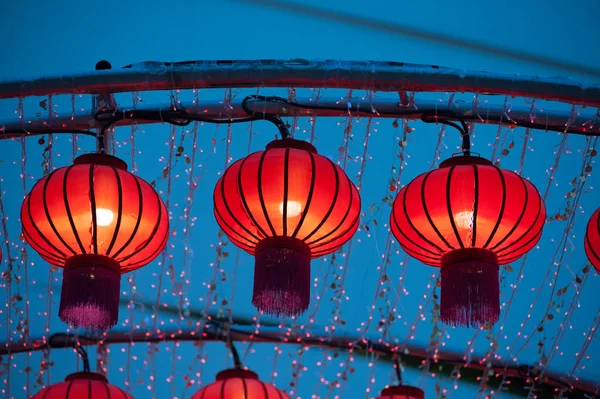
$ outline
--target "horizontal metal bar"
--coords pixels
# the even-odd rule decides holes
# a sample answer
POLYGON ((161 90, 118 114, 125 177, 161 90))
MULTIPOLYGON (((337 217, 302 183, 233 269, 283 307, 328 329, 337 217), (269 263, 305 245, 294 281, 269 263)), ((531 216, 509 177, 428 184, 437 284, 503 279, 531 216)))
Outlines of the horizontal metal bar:
MULTIPOLYGON (((255 333, 254 328, 246 330, 235 325, 229 328, 231 341, 245 342, 315 346, 346 351, 375 353, 384 358, 391 358, 396 353, 401 354, 403 362, 412 367, 421 367, 431 356, 427 348, 410 345, 406 348, 390 343, 378 341, 360 340, 355 337, 343 336, 330 336, 326 332, 316 329, 309 334, 284 333, 278 328, 262 327, 259 333, 255 333)), ((489 379, 500 382, 502 374, 513 380, 507 387, 514 391, 521 393, 534 377, 526 372, 528 368, 512 362, 503 362, 482 358, 473 358, 467 364, 461 354, 445 350, 436 353, 436 371, 445 367, 444 373, 449 374, 454 367, 461 367, 461 379, 477 384, 483 370, 491 370, 497 374, 489 379)), ((224 324, 217 321, 208 323, 202 333, 192 330, 181 330, 165 331, 159 334, 153 334, 143 331, 110 331, 102 335, 101 340, 103 345, 132 343, 199 342, 226 341, 224 324)), ((47 338, 32 339, 30 344, 12 342, 7 344, 0 344, 0 355, 43 350, 50 348, 72 348, 78 343, 84 346, 97 345, 101 339, 59 333, 47 338)), ((544 382, 538 382, 542 387, 551 390, 571 385, 574 391, 580 393, 594 393, 595 384, 581 379, 570 381, 562 375, 546 371, 544 382)))
MULTIPOLYGON (((448 106, 447 102, 415 100, 409 108, 392 99, 353 99, 350 108, 346 101, 332 98, 322 98, 316 103, 308 98, 298 98, 297 105, 266 101, 249 101, 247 106, 257 113, 264 113, 282 116, 303 116, 342 117, 350 114, 356 116, 372 116, 380 118, 397 118, 420 119, 423 114, 452 114, 456 116, 446 118, 454 121, 462 118, 480 123, 500 124, 515 127, 533 127, 537 129, 588 135, 600 135, 600 117, 599 113, 583 112, 573 115, 569 112, 554 110, 537 110, 533 115, 528 107, 514 107, 507 111, 501 106, 485 103, 478 105, 478 114, 473 114, 472 104, 462 103, 448 106), (310 109, 304 106, 317 106, 310 109)), ((14 118, 0 121, 0 134, 6 138, 26 135, 25 130, 34 133, 42 133, 54 129, 64 129, 87 130, 99 128, 100 124, 94 118, 91 110, 78 111, 72 116, 55 116, 50 120, 45 118, 31 120, 14 118)), ((191 117, 212 118, 220 119, 227 118, 240 118, 249 116, 241 107, 241 100, 234 100, 226 111, 224 105, 217 101, 204 101, 197 104, 185 103, 180 104, 178 109, 186 111, 191 117)), ((170 105, 144 105, 137 106, 135 110, 163 112, 172 110, 170 105)), ((134 124, 157 123, 153 121, 123 119, 116 123, 117 127, 134 124)))
POLYGON ((57 94, 89 94, 197 88, 258 87, 346 88, 379 91, 452 92, 463 92, 517 96, 557 101, 588 106, 600 107, 600 84, 585 84, 566 78, 544 78, 533 76, 510 75, 397 62, 371 61, 343 61, 331 60, 313 61, 301 59, 286 60, 246 60, 194 61, 177 63, 147 62, 136 64, 120 69, 7 81, 0 81, 0 98, 11 98, 57 94))

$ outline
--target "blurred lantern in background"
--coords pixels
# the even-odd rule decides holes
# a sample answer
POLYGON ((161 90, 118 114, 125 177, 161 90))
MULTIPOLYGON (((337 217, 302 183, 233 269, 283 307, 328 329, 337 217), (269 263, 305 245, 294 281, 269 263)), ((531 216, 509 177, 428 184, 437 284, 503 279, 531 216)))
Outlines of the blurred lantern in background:
POLYGON ((191 399, 290 399, 284 392, 279 390, 272 385, 263 382, 259 380, 257 374, 251 371, 237 368, 222 371, 216 375, 216 382, 212 383, 201 389, 192 396, 191 399))
POLYGON ((376 399, 425 399, 424 393, 425 392, 418 388, 410 386, 398 385, 400 386, 392 386, 382 390, 380 396, 376 399))
POLYGON ((596 270, 600 273, 600 208, 595 211, 591 217, 588 222, 585 239, 584 240, 584 245, 587 257, 596 270))
POLYGON ((89 372, 78 372, 66 376, 65 381, 47 387, 32 397, 32 399, 80 399, 84 398, 89 399, 133 399, 133 397, 123 390, 113 385, 109 384, 107 379, 100 374, 89 372))

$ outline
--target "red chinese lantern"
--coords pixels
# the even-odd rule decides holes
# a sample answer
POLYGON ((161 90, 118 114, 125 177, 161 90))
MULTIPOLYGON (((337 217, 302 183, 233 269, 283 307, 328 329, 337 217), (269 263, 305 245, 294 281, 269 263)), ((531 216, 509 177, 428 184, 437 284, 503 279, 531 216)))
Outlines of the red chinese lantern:
POLYGON ((23 234, 27 242, 49 263, 64 268, 59 317, 75 327, 91 330, 102 330, 114 326, 118 319, 120 280, 121 274, 137 269, 151 262, 163 249, 167 241, 169 225, 166 207, 159 196, 148 183, 128 172, 126 163, 115 157, 104 154, 86 154, 75 159, 73 166, 60 168, 38 181, 24 201, 21 211, 23 234))
POLYGON ((47 387, 33 396, 32 399, 79 399, 83 398, 90 399, 133 399, 133 397, 121 389, 108 383, 107 379, 100 374, 88 372, 79 372, 68 375, 63 382, 53 385, 47 387))
POLYGON ((421 389, 410 386, 400 385, 398 386, 391 386, 381 391, 380 396, 376 399, 425 399, 424 393, 421 389))
POLYGON ((421 174, 401 190, 395 200, 391 217, 392 232, 404 250, 411 256, 428 265, 441 267, 441 303, 440 314, 442 321, 450 325, 477 326, 487 323, 493 324, 499 318, 499 293, 498 266, 515 261, 535 246, 541 236, 545 218, 545 206, 534 185, 512 172, 500 169, 484 158, 473 156, 457 156, 442 162, 437 170, 421 174))
POLYGON ((584 244, 586 254, 589 260, 596 270, 600 273, 600 208, 595 211, 591 217, 588 222, 586 234, 584 244))
POLYGON ((228 237, 234 244, 255 256, 254 289, 252 303, 260 310, 268 314, 279 316, 291 316, 300 314, 308 308, 310 296, 310 259, 331 253, 339 248, 351 238, 358 227, 360 211, 360 198, 356 188, 340 167, 325 157, 318 154, 314 146, 304 141, 287 138, 270 142, 264 151, 256 152, 232 164, 217 183, 214 192, 214 211, 217 222, 228 237))
POLYGON ((228 369, 217 374, 215 382, 201 389, 192 396, 191 399, 282 399, 290 399, 287 395, 273 386, 259 380, 257 374, 251 371, 242 369, 228 369))

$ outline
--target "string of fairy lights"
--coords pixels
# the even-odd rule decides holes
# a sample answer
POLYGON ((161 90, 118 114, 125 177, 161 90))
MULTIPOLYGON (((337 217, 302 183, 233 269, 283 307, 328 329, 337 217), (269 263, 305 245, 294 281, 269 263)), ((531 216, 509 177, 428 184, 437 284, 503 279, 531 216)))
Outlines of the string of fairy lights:
MULTIPOLYGON (((179 330, 190 320, 185 312, 198 300, 202 309, 200 319, 192 325, 200 335, 216 310, 216 314, 233 322, 235 298, 234 289, 226 289, 224 281, 235 281, 239 255, 223 235, 213 238, 214 260, 209 266, 212 270, 209 280, 201 282, 207 292, 196 298, 189 297, 193 259, 190 249, 191 235, 197 220, 193 213, 195 194, 205 172, 204 162, 218 163, 216 153, 224 153, 223 166, 227 167, 233 159, 228 146, 239 139, 228 125, 227 130, 217 126, 211 148, 199 148, 198 135, 206 128, 196 121, 190 129, 171 126, 166 143, 167 155, 158 160, 166 172, 156 180, 156 188, 166 202, 171 221, 177 218, 185 221, 180 233, 184 238, 180 249, 171 240, 157 263, 152 289, 156 291, 154 310, 150 317, 150 325, 135 318, 139 291, 135 274, 129 275, 122 293, 127 296, 129 312, 120 327, 133 331, 144 330, 160 333, 166 325, 161 311, 169 305, 160 297, 175 288, 177 316, 169 320, 179 330), (186 179, 186 198, 172 199, 173 185, 180 178, 186 179), (181 268, 175 271, 167 266, 176 251, 182 258, 181 268), (223 142, 216 138, 224 133, 223 142)), ((372 271, 380 275, 366 317, 356 328, 357 340, 366 340, 368 334, 378 332, 379 342, 389 342, 394 335, 393 326, 400 321, 409 332, 396 343, 399 353, 407 349, 424 323, 430 321, 431 332, 421 379, 437 376, 434 366, 441 347, 445 347, 451 335, 439 322, 436 311, 438 301, 437 272, 430 276, 414 319, 408 320, 401 313, 402 302, 411 295, 406 287, 403 273, 396 286, 385 274, 389 264, 400 265, 404 274, 408 268, 408 258, 401 252, 383 221, 386 210, 384 204, 364 212, 357 241, 387 237, 372 271)), ((537 336, 549 339, 544 329, 550 309, 562 296, 560 331, 551 344, 549 354, 541 353, 538 360, 543 372, 557 355, 565 331, 579 305, 577 301, 589 277, 584 264, 575 273, 580 281, 568 296, 556 286, 576 215, 581 212, 579 203, 592 169, 597 138, 588 138, 581 152, 582 162, 581 172, 574 177, 577 185, 568 187, 574 194, 570 212, 563 221, 567 222, 550 267, 542 279, 529 313, 507 350, 509 359, 517 359, 522 350, 537 336), (540 299, 543 286, 552 286, 552 293, 542 307, 547 308, 538 324, 527 328, 540 299)), ((308 336, 322 324, 322 301, 332 301, 331 325, 323 326, 331 338, 348 322, 343 312, 343 302, 351 300, 344 290, 354 239, 340 252, 320 259, 320 272, 313 282, 313 306, 304 325, 293 318, 281 321, 277 327, 282 335, 300 333, 308 336)), ((35 261, 28 253, 24 241, 3 225, 2 234, 6 239, 6 253, 9 275, 20 272, 18 279, 3 284, 8 297, 5 321, 7 341, 18 339, 28 342, 38 332, 29 330, 31 292, 28 274, 35 261), (20 315, 13 321, 12 314, 20 315)), ((309 347, 299 346, 288 360, 292 369, 290 382, 282 385, 291 396, 309 370, 317 372, 316 392, 327 391, 321 397, 342 397, 350 374, 354 373, 356 357, 352 349, 343 354, 325 348, 321 361, 311 366, 302 361, 309 347)), ((369 138, 385 123, 372 118, 357 118, 349 114, 339 123, 343 131, 337 163, 345 172, 354 163, 358 190, 370 160, 369 138), (352 142, 362 143, 361 153, 352 154, 352 142)), ((133 343, 127 344, 127 364, 119 369, 125 376, 125 387, 133 390, 135 380, 143 379, 146 390, 156 395, 158 381, 154 378, 158 366, 155 354, 163 348, 171 351, 173 365, 182 359, 178 344, 149 344, 142 368, 134 367, 133 343)), ((394 122, 395 159, 390 168, 390 184, 385 187, 385 196, 391 195, 402 185, 402 172, 409 166, 411 129, 408 119, 394 122)), ((495 332, 476 330, 463 355, 467 362, 475 350, 477 340, 483 333, 492 347, 485 353, 484 362, 498 358, 499 341, 508 339, 502 331, 520 284, 526 259, 518 264, 517 280, 510 288, 510 298, 502 303, 503 321, 495 332)), ((35 391, 34 386, 49 385, 52 377, 51 349, 43 352, 39 370, 31 366, 31 356, 25 356, 26 367, 36 374, 34 379, 27 371, 25 391, 28 395, 35 391)), ((128 147, 132 172, 138 173, 138 158, 142 155, 135 143, 147 136, 139 126, 132 125, 127 139, 119 142, 119 129, 112 144, 118 153, 128 147)), ((499 126, 492 148, 492 158, 499 162, 510 154, 515 130, 499 126)), ((23 197, 28 193, 33 179, 27 155, 32 149, 32 139, 21 138, 21 158, 13 162, 20 163, 23 197)), ((56 169, 59 156, 54 149, 58 136, 48 135, 37 140, 43 151, 43 174, 56 169)), ((558 183, 555 177, 562 156, 570 151, 567 134, 563 134, 555 155, 554 163, 549 168, 544 200, 558 183)), ((311 143, 318 138, 317 117, 302 119, 295 117, 288 122, 293 133, 304 136, 309 135, 311 143)), ((198 345, 196 367, 191 365, 188 389, 206 382, 202 368, 207 360, 204 345, 198 345)), ((588 327, 571 374, 575 376, 582 361, 590 356, 587 350, 598 325, 597 316, 588 327)), ((37 300, 46 300, 44 331, 40 331, 46 338, 59 327, 51 323, 51 316, 56 310, 50 295, 45 298, 39 293, 37 300)), ((446 126, 440 125, 431 165, 433 169, 448 147, 446 126)), ((377 392, 375 376, 379 355, 372 353, 365 392, 367 398, 377 392)), ((536 135, 525 129, 517 170, 523 173, 527 150, 533 151, 531 143, 536 135)), ((447 399, 456 390, 460 376, 457 370, 439 384, 447 399)), ((60 284, 55 268, 49 268, 46 291, 53 293, 60 284)), ((275 344, 271 381, 275 381, 280 366, 281 346, 275 344)), ((11 372, 15 371, 15 357, 9 355, 4 380, 6 389, 10 390, 11 372)), ((490 393, 484 386, 489 370, 482 372, 480 396, 500 397, 502 389, 490 393)), ((168 379, 173 397, 180 386, 174 366, 168 379)), ((59 115, 51 95, 45 102, 49 120, 59 115)), ((71 160, 82 151, 76 134, 69 139, 72 143, 71 160)), ((224 111, 235 95, 231 88, 223 93, 224 111)), ((251 150, 255 126, 250 122, 247 148, 251 150)), ((255 334, 261 331, 261 315, 253 317, 255 334)), ((24 120, 25 110, 20 98, 15 113, 24 120)), ((70 114, 75 115, 78 96, 72 95, 70 114)), ((141 99, 141 93, 132 93, 134 108, 141 99)), ((6 209, 0 207, 0 217, 4 222, 8 216, 6 209)), ((350 89, 344 98, 349 102, 356 94, 350 89)), ((475 96, 472 109, 476 114, 479 97, 475 96)), ((289 99, 296 99, 296 90, 289 89, 289 99)), ((320 89, 312 91, 316 102, 321 94, 320 89)), ((535 102, 531 102, 532 118, 535 117, 535 102)), ((178 92, 171 95, 172 101, 178 102, 178 92)), ((446 101, 452 104, 455 95, 451 93, 446 101)), ((199 92, 194 89, 193 96, 197 104, 199 92)), ((110 348, 105 348, 106 356, 110 360, 110 348)), ((370 98, 374 94, 369 92, 362 98, 370 98)), ((571 114, 576 115, 577 109, 574 105, 571 114)), ((246 356, 254 350, 249 346, 246 356)))

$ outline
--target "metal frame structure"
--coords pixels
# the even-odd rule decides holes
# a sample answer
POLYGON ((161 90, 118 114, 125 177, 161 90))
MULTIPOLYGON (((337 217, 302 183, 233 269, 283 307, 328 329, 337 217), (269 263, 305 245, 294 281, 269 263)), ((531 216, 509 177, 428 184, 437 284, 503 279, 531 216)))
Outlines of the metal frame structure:
POLYGON ((11 81, 0 81, 0 99, 61 94, 97 94, 142 91, 184 89, 194 88, 257 87, 343 88, 393 92, 466 92, 528 97, 544 100, 553 100, 585 106, 600 107, 600 84, 587 85, 567 78, 544 78, 529 76, 498 74, 396 62, 370 61, 339 61, 335 60, 313 61, 302 59, 287 60, 245 60, 191 61, 171 63, 157 62, 144 62, 127 66, 121 69, 103 70, 80 74, 52 76, 11 81))
MULTIPOLYGON (((410 105, 404 105, 399 101, 388 99, 354 99, 350 107, 347 102, 332 98, 322 98, 315 102, 308 98, 297 98, 295 104, 257 100, 250 102, 252 110, 258 114, 268 114, 280 116, 289 116, 310 117, 314 116, 341 117, 350 115, 361 117, 421 119, 425 116, 445 115, 446 119, 473 121, 479 123, 499 124, 514 127, 521 127, 584 135, 600 135, 600 112, 578 113, 553 110, 539 110, 532 114, 531 108, 515 107, 507 110, 502 106, 484 103, 479 105, 477 114, 473 114, 473 105, 464 103, 451 105, 434 101, 424 101, 414 100, 410 105), (317 108, 306 108, 305 104, 317 108)), ((54 128, 81 130, 98 129, 102 127, 99 121, 94 118, 95 109, 80 111, 68 116, 56 116, 50 120, 45 118, 29 121, 16 118, 0 120, 0 135, 15 137, 35 133, 50 133, 54 128)), ((192 117, 207 118, 238 118, 247 117, 248 113, 242 108, 242 100, 233 100, 225 111, 223 104, 217 101, 202 101, 196 104, 182 102, 177 108, 192 117)), ((143 104, 136 107, 136 111, 149 111, 159 113, 171 110, 170 105, 149 105, 143 104)), ((121 119, 114 126, 124 126, 134 124, 158 123, 152 120, 121 119)), ((126 113, 128 109, 120 109, 126 113)))
POLYGON ((493 372, 489 379, 490 386, 499 385, 503 377, 512 380, 506 387, 511 392, 519 394, 530 384, 535 383, 544 394, 553 394, 558 391, 567 389, 571 391, 570 398, 586 398, 585 394, 594 394, 597 388, 595 384, 581 379, 571 382, 563 375, 546 371, 542 380, 538 377, 539 371, 532 367, 511 362, 490 361, 483 358, 472 358, 467 363, 461 354, 448 351, 439 352, 434 361, 426 347, 419 347, 412 345, 404 351, 396 345, 385 342, 367 340, 349 336, 331 336, 322 330, 311 332, 310 336, 295 333, 282 335, 278 328, 261 326, 261 331, 257 333, 254 326, 234 325, 230 326, 217 321, 210 321, 201 332, 194 330, 180 330, 164 331, 160 334, 149 334, 143 331, 111 331, 98 338, 59 333, 43 339, 33 339, 30 344, 14 343, 0 346, 0 355, 46 350, 52 348, 75 348, 80 346, 138 343, 197 342, 217 342, 227 340, 245 343, 250 342, 257 343, 286 344, 323 347, 345 351, 350 350, 354 353, 375 353, 380 357, 389 361, 401 354, 403 363, 412 368, 419 368, 428 362, 434 362, 437 372, 450 376, 454 369, 459 369, 463 379, 476 383, 482 372, 493 372))
MULTIPOLYGON (((249 103, 253 113, 283 116, 360 116, 382 118, 422 119, 426 116, 444 115, 447 119, 521 127, 575 134, 600 136, 600 109, 576 110, 575 106, 600 107, 600 84, 587 85, 563 78, 544 79, 537 77, 497 74, 394 62, 314 61, 297 59, 288 61, 274 60, 236 61, 194 61, 175 63, 147 62, 131 65, 115 70, 98 70, 89 73, 0 82, 0 99, 67 94, 93 94, 92 109, 75 112, 67 117, 57 115, 51 119, 0 119, 0 138, 8 138, 62 131, 100 129, 104 127, 95 116, 99 109, 128 111, 114 101, 114 93, 125 92, 205 88, 254 87, 337 88, 392 92, 399 92, 399 101, 388 98, 355 98, 350 101, 328 97, 318 99, 296 98, 290 103, 255 99, 249 103), (464 92, 552 100, 574 105, 571 112, 555 110, 534 110, 524 107, 507 107, 482 102, 474 115, 472 104, 462 103, 447 104, 443 102, 408 98, 406 92, 464 92)), ((466 364, 457 354, 440 353, 436 363, 460 368, 462 374, 493 370, 497 376, 508 376, 521 382, 510 387, 523 389, 527 384, 534 383, 546 391, 571 389, 577 398, 596 393, 597 386, 590 382, 544 372, 544 380, 538 381, 529 368, 510 363, 487 366, 476 360, 466 364)), ((231 340, 325 346, 346 350, 374 352, 382 356, 392 357, 398 349, 389 343, 356 341, 349 337, 327 338, 323 335, 281 337, 274 331, 263 330, 258 334, 242 329, 231 329, 231 340)), ((137 342, 198 341, 222 340, 222 324, 210 322, 201 338, 193 331, 170 332, 159 335, 112 331, 103 336, 102 344, 137 342)), ((234 100, 226 109, 218 100, 178 104, 178 108, 194 118, 243 118, 249 115, 241 100, 234 100)), ((59 343, 35 339, 28 343, 0 343, 0 355, 60 347, 73 347, 74 336, 63 335, 59 343)), ((426 349, 409 347, 410 354, 402 358, 417 368, 431 358, 426 349)), ((136 111, 167 112, 173 106, 139 104, 136 111)), ((158 122, 125 118, 116 122, 115 126, 158 122)), ((80 345, 95 345, 98 340, 79 337, 80 345)))

